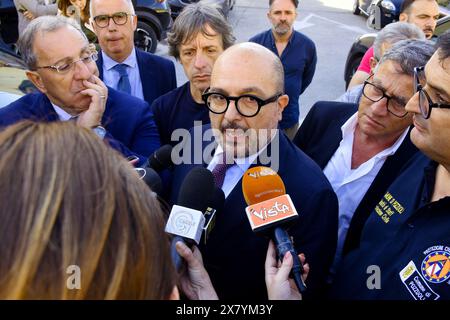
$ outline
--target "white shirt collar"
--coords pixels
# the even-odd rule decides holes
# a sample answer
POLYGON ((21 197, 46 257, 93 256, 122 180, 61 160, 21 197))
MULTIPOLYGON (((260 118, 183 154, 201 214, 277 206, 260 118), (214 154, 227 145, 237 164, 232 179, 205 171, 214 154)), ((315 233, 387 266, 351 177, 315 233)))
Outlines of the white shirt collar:
POLYGON ((74 116, 66 112, 66 111, 52 103, 51 103, 61 122, 62 121, 67 121, 74 117, 74 116))
MULTIPOLYGON (((112 59, 103 51, 100 53, 102 54, 103 62, 104 66, 108 71, 115 67, 115 66, 120 63, 112 59)), ((134 69, 137 65, 137 58, 135 48, 133 48, 131 54, 120 64, 125 64, 134 69)))

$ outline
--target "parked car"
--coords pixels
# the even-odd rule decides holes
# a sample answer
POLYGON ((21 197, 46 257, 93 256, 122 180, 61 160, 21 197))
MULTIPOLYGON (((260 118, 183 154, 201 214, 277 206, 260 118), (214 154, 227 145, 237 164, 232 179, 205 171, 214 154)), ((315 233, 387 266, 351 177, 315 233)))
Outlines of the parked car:
MULTIPOLYGON (((166 37, 167 30, 171 28, 172 22, 170 8, 166 0, 132 0, 138 19, 138 25, 135 34, 135 45, 144 51, 155 52, 157 47, 158 42, 166 37)), ((0 35, 5 43, 11 45, 17 42, 18 36, 17 26, 18 22, 17 12, 12 0, 0 0, 0 35)))
POLYGON ((385 10, 386 14, 390 14, 394 13, 398 16, 400 9, 403 0, 354 0, 353 9, 353 14, 358 15, 362 14, 367 17, 370 15, 370 9, 371 5, 376 6, 385 10))
MULTIPOLYGON (((367 49, 371 47, 377 35, 376 33, 369 33, 358 37, 351 47, 349 52, 347 56, 344 73, 344 78, 347 88, 350 81, 357 69, 367 49)), ((446 16, 439 19, 435 30, 433 38, 435 38, 450 28, 450 16, 446 16)))
POLYGON ((33 84, 28 79, 25 72, 26 70, 26 66, 19 56, 18 56, 13 52, 0 46, 0 108, 8 104, 13 100, 27 93, 33 92, 37 90, 33 84))
MULTIPOLYGON (((170 6, 172 14, 172 18, 175 19, 179 14, 185 6, 191 3, 195 3, 203 0, 167 0, 170 6)), ((218 6, 226 17, 228 17, 229 11, 232 10, 232 9, 235 4, 236 0, 204 0, 206 2, 211 3, 219 5, 218 6)))

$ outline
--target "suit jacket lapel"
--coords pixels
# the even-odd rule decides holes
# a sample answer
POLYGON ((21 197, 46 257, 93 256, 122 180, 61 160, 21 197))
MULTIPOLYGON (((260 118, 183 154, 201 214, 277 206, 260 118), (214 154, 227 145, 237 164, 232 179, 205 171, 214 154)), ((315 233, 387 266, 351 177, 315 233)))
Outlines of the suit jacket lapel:
POLYGON ((146 64, 144 53, 137 49, 136 50, 136 54, 139 71, 140 76, 143 89, 144 100, 149 101, 153 101, 156 97, 156 86, 159 85, 151 80, 156 79, 158 75, 154 74, 154 70, 151 65, 146 64))
POLYGON ((99 73, 99 78, 103 80, 103 62, 102 53, 103 52, 99 51, 98 56, 98 60, 96 62, 99 73))

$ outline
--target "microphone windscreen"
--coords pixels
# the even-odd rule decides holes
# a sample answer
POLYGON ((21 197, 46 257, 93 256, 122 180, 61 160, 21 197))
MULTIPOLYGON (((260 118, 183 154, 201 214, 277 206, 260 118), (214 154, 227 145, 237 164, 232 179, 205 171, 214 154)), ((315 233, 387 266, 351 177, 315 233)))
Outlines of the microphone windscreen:
POLYGON ((283 195, 286 193, 285 186, 280 176, 275 171, 268 167, 262 166, 250 167, 244 174, 242 180, 242 188, 244 197, 247 205, 251 205, 283 195))
POLYGON ((177 205, 182 206, 203 212, 207 209, 211 202, 211 198, 215 188, 214 178, 211 171, 203 167, 194 167, 186 176, 181 185, 178 197, 177 205))
POLYGON ((173 162, 171 156, 172 150, 172 146, 168 144, 166 144, 154 152, 149 159, 149 164, 151 168, 158 172, 162 171, 173 165, 173 162))
POLYGON ((160 195, 163 189, 161 179, 159 175, 156 171, 149 167, 144 167, 146 168, 139 168, 145 170, 145 172, 141 178, 150 188, 153 191, 157 194, 160 195))

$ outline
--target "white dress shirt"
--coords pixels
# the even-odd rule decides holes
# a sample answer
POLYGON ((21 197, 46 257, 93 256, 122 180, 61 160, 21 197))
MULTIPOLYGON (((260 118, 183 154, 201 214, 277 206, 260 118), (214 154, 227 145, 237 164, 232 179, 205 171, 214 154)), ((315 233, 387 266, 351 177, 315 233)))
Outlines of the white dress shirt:
POLYGON ((51 103, 57 114, 61 122, 62 121, 68 121, 72 118, 75 117, 65 111, 61 108, 52 103, 51 103))
POLYGON ((375 178, 388 157, 394 154, 403 142, 408 132, 408 127, 392 146, 380 152, 364 163, 357 168, 353 169, 351 167, 354 134, 357 122, 357 112, 341 127, 343 138, 338 148, 326 166, 324 172, 337 196, 339 204, 339 214, 338 237, 337 249, 332 269, 333 274, 340 261, 343 248, 349 226, 354 213, 375 178))
MULTIPOLYGON (((137 59, 135 48, 134 47, 131 53, 122 63, 128 65, 127 71, 131 88, 131 95, 139 98, 144 100, 143 90, 142 85, 137 59)), ((115 89, 117 89, 120 78, 119 72, 113 69, 119 63, 113 60, 102 51, 103 65, 103 80, 105 84, 115 89)))

